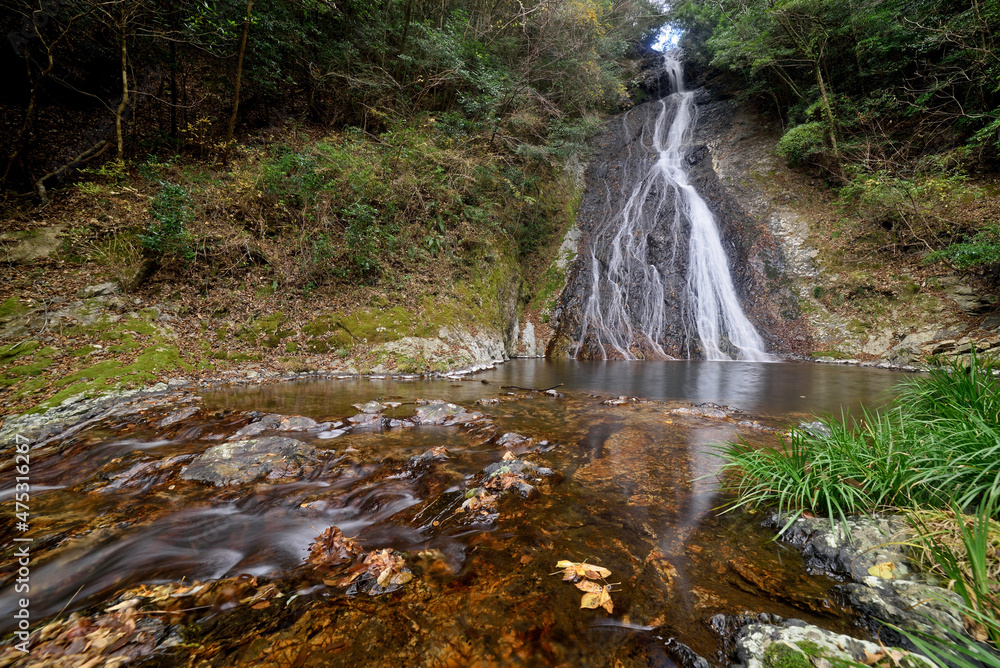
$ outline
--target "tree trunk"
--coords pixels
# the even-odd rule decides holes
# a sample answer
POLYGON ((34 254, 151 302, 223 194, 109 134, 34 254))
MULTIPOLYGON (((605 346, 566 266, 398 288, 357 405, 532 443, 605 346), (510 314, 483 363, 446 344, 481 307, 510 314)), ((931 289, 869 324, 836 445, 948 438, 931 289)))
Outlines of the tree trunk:
POLYGON ((122 124, 122 120, 123 114, 129 103, 129 94, 127 64, 126 20, 124 6, 121 10, 120 26, 121 38, 121 63, 122 97, 116 111, 117 160, 121 162, 124 158, 124 140, 122 124))
POLYGON ((836 135, 836 125, 830 101, 822 74, 819 59, 815 60, 815 73, 823 104, 824 111, 828 125, 828 131, 832 149, 835 158, 839 158, 836 135))
POLYGON ((254 0, 248 0, 247 5, 247 10, 238 58, 235 85, 232 107, 232 113, 229 122, 225 139, 227 145, 232 141, 237 117, 241 88, 241 79, 247 41, 251 20, 251 16, 254 0))

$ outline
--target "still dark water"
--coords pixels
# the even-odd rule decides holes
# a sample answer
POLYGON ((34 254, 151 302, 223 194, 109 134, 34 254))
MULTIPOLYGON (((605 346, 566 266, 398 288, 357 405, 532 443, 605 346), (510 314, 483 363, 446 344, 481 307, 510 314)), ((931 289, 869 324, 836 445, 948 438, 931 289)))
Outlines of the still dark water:
MULTIPOLYGON (((726 648, 709 622, 717 614, 771 612, 847 631, 855 621, 839 608, 826 578, 807 575, 796 551, 776 542, 760 524, 763 513, 719 513, 716 447, 735 438, 773 445, 775 436, 741 428, 734 422, 671 413, 686 403, 711 402, 743 409, 764 423, 780 428, 810 416, 884 403, 907 375, 887 371, 818 365, 687 362, 552 362, 520 360, 462 380, 345 379, 306 381, 205 393, 201 411, 168 427, 158 427, 160 416, 102 425, 73 437, 58 453, 32 463, 33 509, 37 517, 32 580, 32 610, 37 620, 57 613, 112 602, 117 591, 135 586, 251 575, 275 582, 291 600, 280 612, 220 607, 188 621, 201 629, 226 625, 226 649, 204 665, 283 665, 282 646, 309 642, 302 665, 674 665, 679 641, 715 663, 726 663, 726 648), (288 434, 322 450, 323 462, 297 479, 218 488, 179 479, 177 473, 193 456, 231 436, 256 411, 339 421, 358 412, 352 405, 375 400, 400 404, 383 410, 386 418, 413 416, 418 402, 440 398, 486 414, 489 428, 426 427, 359 429, 330 440, 305 431, 288 434), (391 548, 403 555, 418 577, 398 591, 378 596, 352 596, 303 565, 311 542, 330 525, 357 539, 365 550, 391 548), (456 509, 485 466, 502 459, 496 437, 512 431, 530 440, 512 448, 519 457, 555 471, 529 500, 505 492, 492 522, 470 523, 456 509), (579 609, 580 591, 552 574, 559 559, 596 563, 612 571, 614 612, 579 609), (414 466, 409 458, 444 445, 449 457, 430 466, 414 466), (601 400, 622 395, 656 400, 608 406, 601 400), (560 384, 561 398, 501 386, 542 389, 560 384)), ((199 633, 189 631, 189 646, 171 649, 159 659, 164 666, 198 655, 199 633)), ((0 622, 8 633, 13 609, 12 574, 7 574, 0 597, 0 622)), ((4 555, 14 550, 7 529, 4 555)))

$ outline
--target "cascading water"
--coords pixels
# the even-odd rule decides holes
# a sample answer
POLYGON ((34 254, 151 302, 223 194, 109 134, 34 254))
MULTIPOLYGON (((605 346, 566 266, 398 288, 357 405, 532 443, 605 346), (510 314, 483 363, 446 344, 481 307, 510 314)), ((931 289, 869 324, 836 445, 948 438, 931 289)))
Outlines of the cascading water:
POLYGON ((684 147, 689 143, 696 118, 695 93, 684 90, 682 64, 667 55, 664 63, 673 93, 659 101, 648 149, 655 152, 656 161, 635 180, 630 196, 597 227, 590 244, 589 271, 589 296, 584 301, 580 334, 574 356, 626 359, 672 358, 665 343, 672 329, 668 307, 679 309, 683 323, 683 349, 689 357, 698 352, 706 359, 764 361, 772 359, 765 351, 764 342, 740 306, 717 224, 708 206, 690 182, 684 163, 684 147), (655 243, 669 244, 669 254, 649 252, 655 243), (680 284, 673 275, 683 272, 685 280, 680 284), (686 254, 680 249, 686 239, 686 254))

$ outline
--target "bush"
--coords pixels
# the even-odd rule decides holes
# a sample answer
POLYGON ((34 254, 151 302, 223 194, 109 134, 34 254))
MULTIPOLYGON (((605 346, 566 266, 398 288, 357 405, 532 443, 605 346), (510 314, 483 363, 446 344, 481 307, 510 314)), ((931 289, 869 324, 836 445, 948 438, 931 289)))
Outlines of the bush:
POLYGON ((193 219, 190 196, 187 190, 180 185, 161 181, 159 190, 153 199, 150 208, 150 214, 153 219, 144 234, 139 235, 140 242, 155 257, 174 257, 189 260, 194 259, 195 254, 191 244, 191 238, 187 226, 193 219))
POLYGON ((925 261, 930 262, 942 261, 958 269, 964 270, 987 267, 1000 264, 1000 225, 994 223, 980 230, 966 241, 952 244, 928 255, 925 261))
POLYGON ((790 166, 802 166, 807 164, 815 157, 821 154, 824 149, 824 140, 826 133, 824 123, 813 121, 794 126, 788 129, 777 143, 775 150, 778 155, 784 157, 790 166))

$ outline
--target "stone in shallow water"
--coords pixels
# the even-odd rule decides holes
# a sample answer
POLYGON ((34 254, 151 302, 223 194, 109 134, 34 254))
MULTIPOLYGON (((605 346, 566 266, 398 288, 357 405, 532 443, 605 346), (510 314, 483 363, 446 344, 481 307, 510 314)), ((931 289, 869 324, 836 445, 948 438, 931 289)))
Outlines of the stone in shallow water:
POLYGON ((427 425, 439 425, 448 426, 472 421, 483 417, 480 413, 475 412, 469 413, 461 406, 441 401, 419 406, 414 419, 418 424, 427 425))
POLYGON ((344 429, 332 429, 317 433, 317 438, 323 440, 328 440, 336 438, 348 432, 344 429))
POLYGON ((373 400, 363 404, 353 404, 354 407, 363 413, 370 414, 376 414, 381 412, 386 406, 379 402, 373 400))
POLYGON ((181 474, 181 479, 203 481, 219 486, 249 482, 266 475, 276 475, 280 477, 290 477, 300 474, 304 466, 317 457, 317 450, 299 440, 285 437, 265 437, 231 442, 211 447, 191 463, 181 474))

